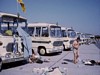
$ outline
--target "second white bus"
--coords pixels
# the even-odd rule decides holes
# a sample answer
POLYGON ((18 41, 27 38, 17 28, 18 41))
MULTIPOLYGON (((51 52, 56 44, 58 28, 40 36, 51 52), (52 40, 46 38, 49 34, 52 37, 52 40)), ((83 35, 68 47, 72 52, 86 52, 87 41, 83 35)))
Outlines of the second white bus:
POLYGON ((50 53, 62 52, 63 48, 63 40, 61 38, 61 27, 56 25, 56 24, 42 23, 30 23, 32 24, 28 24, 28 32, 32 37, 32 42, 33 50, 37 50, 37 51, 40 55, 44 55, 50 53))

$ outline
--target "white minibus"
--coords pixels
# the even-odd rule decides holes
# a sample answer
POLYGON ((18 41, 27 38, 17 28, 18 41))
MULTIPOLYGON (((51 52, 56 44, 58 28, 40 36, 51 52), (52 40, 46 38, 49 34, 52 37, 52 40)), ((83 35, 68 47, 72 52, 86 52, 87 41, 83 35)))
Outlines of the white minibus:
POLYGON ((28 32, 32 37, 32 42, 33 50, 35 50, 41 55, 43 55, 51 53, 55 53, 58 52, 56 53, 62 52, 63 48, 63 40, 61 38, 61 27, 56 25, 57 24, 43 23, 30 23, 32 24, 28 24, 28 32))
POLYGON ((23 51, 21 44, 21 40, 17 34, 16 33, 16 37, 14 34, 16 31, 17 26, 20 25, 25 25, 26 27, 27 23, 27 19, 23 17, 19 16, 19 18, 17 15, 6 13, 0 12, 0 71, 2 67, 2 64, 7 63, 18 61, 24 60, 27 58, 24 58, 23 51))

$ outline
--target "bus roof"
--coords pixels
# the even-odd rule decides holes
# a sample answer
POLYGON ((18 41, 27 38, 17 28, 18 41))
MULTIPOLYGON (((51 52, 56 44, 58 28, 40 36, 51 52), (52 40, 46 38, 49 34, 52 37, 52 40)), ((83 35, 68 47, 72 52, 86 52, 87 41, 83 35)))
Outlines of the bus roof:
MULTIPOLYGON (((13 14, 0 12, 0 18, 2 18, 2 22, 9 22, 7 21, 11 22, 17 19, 18 19, 18 16, 13 14)), ((19 23, 20 22, 27 21, 27 19, 21 16, 19 16, 19 23)))
POLYGON ((28 27, 34 27, 32 26, 36 27, 40 27, 41 25, 41 27, 52 26, 58 26, 56 24, 46 23, 30 23, 29 22, 28 27))
POLYGON ((64 27, 61 27, 61 30, 66 30, 68 28, 64 27))
POLYGON ((66 31, 73 31, 75 30, 71 27, 66 29, 68 30, 66 31))

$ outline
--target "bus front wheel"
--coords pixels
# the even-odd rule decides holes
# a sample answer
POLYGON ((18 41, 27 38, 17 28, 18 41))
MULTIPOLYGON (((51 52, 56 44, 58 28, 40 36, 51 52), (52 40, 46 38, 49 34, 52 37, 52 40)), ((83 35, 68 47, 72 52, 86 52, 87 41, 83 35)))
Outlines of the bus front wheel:
POLYGON ((46 52, 45 48, 40 48, 38 52, 39 52, 40 55, 45 55, 46 53, 46 52))

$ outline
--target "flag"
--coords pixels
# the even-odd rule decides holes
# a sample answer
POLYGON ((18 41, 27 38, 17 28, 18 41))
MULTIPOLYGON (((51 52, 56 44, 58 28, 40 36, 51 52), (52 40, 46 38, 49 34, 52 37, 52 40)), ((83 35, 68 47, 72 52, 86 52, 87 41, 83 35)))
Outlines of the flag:
POLYGON ((22 0, 18 0, 16 1, 20 4, 23 11, 24 13, 26 10, 23 0, 22 2, 22 0))

